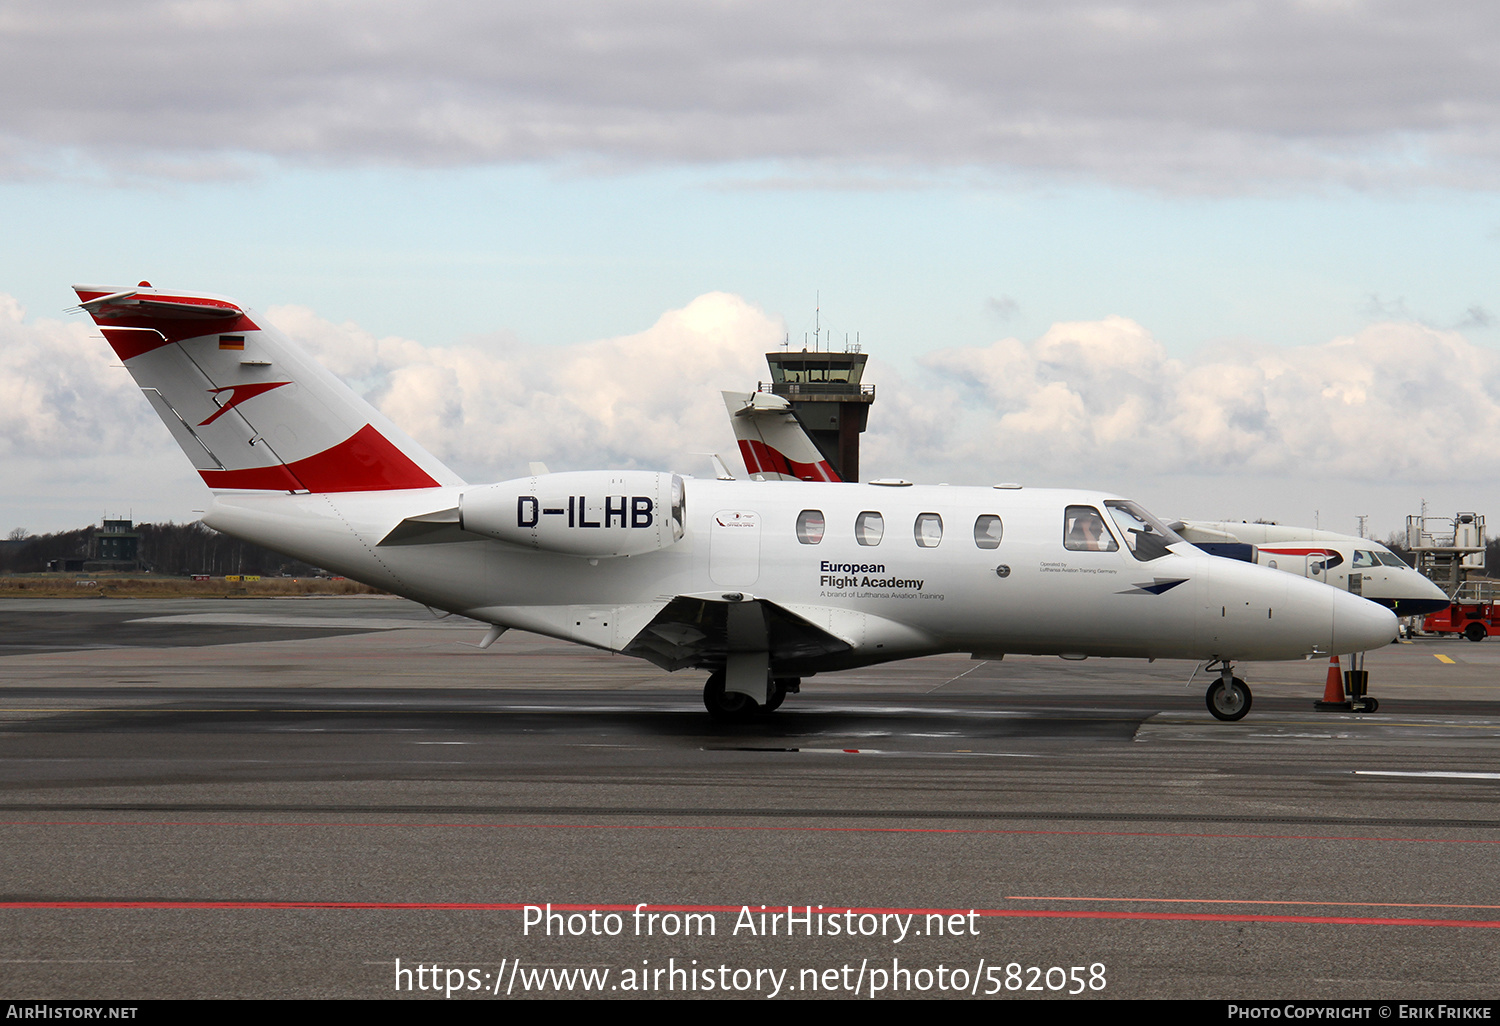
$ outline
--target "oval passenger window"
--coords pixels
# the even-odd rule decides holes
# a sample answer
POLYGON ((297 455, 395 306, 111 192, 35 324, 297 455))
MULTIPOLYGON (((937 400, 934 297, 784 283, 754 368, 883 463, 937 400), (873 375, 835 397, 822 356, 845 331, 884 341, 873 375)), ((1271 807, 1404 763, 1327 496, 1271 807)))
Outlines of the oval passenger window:
POLYGON ((799 542, 806 545, 815 545, 820 543, 825 533, 825 521, 824 514, 819 510, 804 510, 799 514, 796 524, 796 534, 799 542))
POLYGON ((918 515, 914 523, 914 534, 917 544, 922 547, 936 547, 941 541, 943 533, 943 528, 941 516, 935 513, 923 513, 918 515))
POLYGON ((974 527, 974 538, 976 546, 982 549, 995 549, 999 547, 1002 536, 1002 522, 1000 517, 996 515, 981 515, 976 519, 974 527))

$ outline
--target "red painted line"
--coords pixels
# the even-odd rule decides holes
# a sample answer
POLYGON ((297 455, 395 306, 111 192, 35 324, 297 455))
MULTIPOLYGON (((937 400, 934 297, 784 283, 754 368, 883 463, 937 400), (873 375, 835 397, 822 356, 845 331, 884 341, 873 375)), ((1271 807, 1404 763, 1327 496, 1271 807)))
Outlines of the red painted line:
POLYGON ((1025 911, 1019 910, 994 910, 975 914, 1022 918, 1060 918, 1222 922, 1247 922, 1377 926, 1381 925, 1500 929, 1500 921, 1338 916, 1308 916, 1286 915, 1194 913, 1165 913, 1050 910, 1025 911))
MULTIPOLYGON (((1147 912, 1121 912, 1101 910, 948 909, 881 907, 821 907, 816 910, 821 914, 852 914, 973 915, 986 918, 1025 918, 1107 920, 1282 923, 1295 924, 1500 929, 1500 921, 1382 917, 1147 912)), ((26 902, 0 902, 0 910, 44 909, 55 910, 199 910, 222 911, 263 910, 483 911, 520 911, 527 907, 539 907, 541 903, 234 901, 72 901, 26 902)), ((634 912, 639 908, 659 913, 738 913, 744 908, 774 912, 787 906, 672 905, 566 904, 553 903, 550 907, 553 912, 634 912)), ((807 907, 792 905, 793 910, 807 907)))
MULTIPOLYGON (((456 829, 581 830, 743 832, 748 831, 955 835, 1219 839, 1372 842, 1391 843, 1500 845, 1500 839, 1396 837, 1386 836, 1249 834, 1157 831, 1113 831, 853 826, 641 824, 527 823, 268 821, 0 821, 0 827, 221 827, 244 828, 288 827, 305 828, 348 828, 353 827, 407 829, 452 828, 456 829)), ((655 814, 648 810, 638 813, 643 816, 655 814)))
POLYGON ((1365 902, 1320 901, 1314 900, 1222 899, 1135 897, 1100 897, 1034 896, 1017 895, 1007 896, 1005 900, 1020 901, 1063 901, 1113 903, 1167 903, 1257 905, 1285 905, 1335 907, 1391 908, 1442 908, 1491 910, 1500 909, 1500 905, 1483 904, 1365 902))

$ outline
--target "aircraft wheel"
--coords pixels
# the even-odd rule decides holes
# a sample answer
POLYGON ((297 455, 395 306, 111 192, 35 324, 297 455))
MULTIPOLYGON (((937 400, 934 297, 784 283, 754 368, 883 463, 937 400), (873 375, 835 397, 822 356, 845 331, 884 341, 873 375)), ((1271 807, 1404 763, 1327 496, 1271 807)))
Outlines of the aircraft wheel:
POLYGON ((761 706, 762 710, 768 713, 773 712, 779 708, 785 700, 788 690, 782 680, 776 679, 773 684, 768 701, 761 706))
POLYGON ((729 692, 725 690, 725 680, 723 672, 716 672, 709 677, 705 684, 703 695, 705 705, 712 719, 722 722, 738 721, 748 719, 757 713, 761 706, 749 697, 737 692, 729 692))
POLYGON ((1467 625, 1463 633, 1465 638, 1472 642, 1483 642, 1488 636, 1488 632, 1484 624, 1476 621, 1467 625))
POLYGON ((1208 709, 1215 718, 1225 721, 1235 721, 1244 717, 1251 707, 1252 698, 1250 690, 1243 680, 1232 677, 1232 682, 1227 688, 1221 677, 1208 688, 1205 698, 1208 709))

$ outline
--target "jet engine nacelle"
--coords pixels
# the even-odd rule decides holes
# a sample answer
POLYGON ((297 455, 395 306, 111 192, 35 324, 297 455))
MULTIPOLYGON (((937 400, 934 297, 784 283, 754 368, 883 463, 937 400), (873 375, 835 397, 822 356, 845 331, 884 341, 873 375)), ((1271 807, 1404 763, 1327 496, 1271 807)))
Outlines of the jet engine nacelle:
POLYGON ((459 503, 460 526, 465 530, 529 548, 591 558, 639 555, 669 547, 683 536, 685 519, 683 482, 676 474, 640 471, 602 471, 547 474, 465 489, 459 503))

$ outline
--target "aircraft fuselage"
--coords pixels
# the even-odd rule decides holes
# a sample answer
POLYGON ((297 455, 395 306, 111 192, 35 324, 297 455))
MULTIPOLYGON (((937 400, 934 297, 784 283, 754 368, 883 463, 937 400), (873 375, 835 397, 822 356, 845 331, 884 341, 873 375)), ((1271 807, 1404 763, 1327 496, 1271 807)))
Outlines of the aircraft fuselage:
MULTIPOLYGON (((792 676, 938 652, 1245 660, 1291 659, 1375 648, 1392 640, 1395 623, 1388 612, 1355 596, 1246 564, 1211 557, 1180 541, 1152 560, 1138 559, 1120 537, 1111 550, 1067 548, 1065 511, 1085 507, 1101 511, 1114 496, 1069 490, 699 480, 683 479, 685 517, 683 537, 653 552, 601 558, 538 550, 466 533, 455 524, 410 544, 381 544, 395 522, 459 505, 464 488, 291 496, 220 493, 207 524, 431 605, 498 624, 622 652, 676 595, 714 603, 761 601, 776 605, 850 643, 846 650, 773 656, 773 672, 792 676), (821 519, 816 542, 798 520, 821 519), (975 541, 980 519, 990 531, 975 541)), ((592 521, 581 514, 573 532, 589 532, 592 521)), ((698 665, 712 665, 720 656, 711 650, 698 665)))

